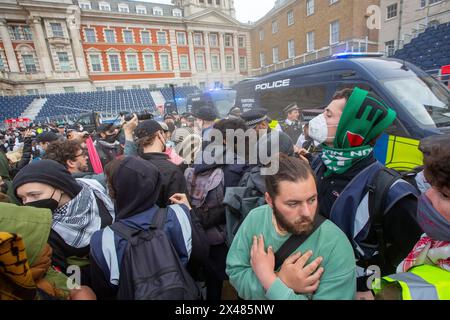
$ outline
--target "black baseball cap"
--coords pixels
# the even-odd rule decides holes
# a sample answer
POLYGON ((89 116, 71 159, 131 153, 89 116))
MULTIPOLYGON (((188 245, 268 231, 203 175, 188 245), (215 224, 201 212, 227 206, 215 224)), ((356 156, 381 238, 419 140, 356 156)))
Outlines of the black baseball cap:
POLYGON ((135 134, 138 139, 153 135, 154 134, 159 131, 164 131, 162 127, 157 121, 153 120, 148 120, 141 122, 135 130, 135 134))
POLYGON ((36 137, 36 142, 39 143, 51 142, 55 141, 59 139, 59 137, 56 133, 52 132, 43 132, 36 137))

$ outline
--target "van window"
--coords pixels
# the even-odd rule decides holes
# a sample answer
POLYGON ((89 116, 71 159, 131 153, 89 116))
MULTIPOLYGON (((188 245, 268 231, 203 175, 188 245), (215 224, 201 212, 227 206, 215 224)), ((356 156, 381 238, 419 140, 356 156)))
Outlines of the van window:
POLYGON ((447 90, 442 87, 437 81, 430 77, 410 77, 383 81, 384 87, 395 97, 405 110, 411 114, 419 123, 425 126, 436 127, 443 127, 450 126, 450 96, 447 90))
POLYGON ((317 85, 319 86, 314 86, 298 88, 293 88, 273 90, 262 93, 260 97, 260 106, 268 110, 268 116, 275 120, 282 120, 286 117, 282 110, 290 104, 296 102, 301 109, 311 109, 324 108, 326 105, 326 96, 327 90, 325 85, 317 85))

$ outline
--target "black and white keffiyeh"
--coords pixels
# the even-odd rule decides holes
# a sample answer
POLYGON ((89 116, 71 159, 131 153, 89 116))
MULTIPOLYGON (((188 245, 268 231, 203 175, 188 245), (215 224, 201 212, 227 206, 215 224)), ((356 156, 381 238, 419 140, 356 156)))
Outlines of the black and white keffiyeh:
POLYGON ((103 203, 114 220, 115 216, 114 210, 114 206, 110 198, 107 196, 106 191, 97 181, 88 179, 76 179, 82 189, 76 197, 62 207, 53 212, 53 216, 52 229, 59 234, 68 245, 77 248, 84 248, 88 246, 92 235, 101 228, 101 220, 97 203, 96 197, 103 203))

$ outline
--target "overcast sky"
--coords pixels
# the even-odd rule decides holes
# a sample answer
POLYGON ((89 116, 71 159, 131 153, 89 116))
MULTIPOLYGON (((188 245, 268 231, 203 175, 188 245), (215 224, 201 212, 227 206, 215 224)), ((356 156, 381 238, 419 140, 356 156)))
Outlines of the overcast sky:
MULTIPOLYGON (((237 19, 242 22, 252 21, 252 22, 256 21, 265 15, 273 6, 275 1, 273 0, 234 0, 235 3, 237 19)), ((172 0, 139 0, 142 1, 156 3, 163 3, 170 4, 172 0)))

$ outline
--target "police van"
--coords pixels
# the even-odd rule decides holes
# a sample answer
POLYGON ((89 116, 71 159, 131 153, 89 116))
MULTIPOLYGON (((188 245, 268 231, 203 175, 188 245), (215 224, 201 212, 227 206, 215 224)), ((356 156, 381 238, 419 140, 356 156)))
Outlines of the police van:
POLYGON ((374 93, 381 97, 388 105, 396 111, 398 116, 396 121, 378 141, 375 151, 378 160, 390 167, 399 170, 409 170, 423 163, 422 155, 418 148, 419 140, 428 136, 445 132, 450 132, 450 93, 446 87, 419 68, 410 63, 395 59, 382 58, 382 54, 338 54, 324 61, 298 66, 272 73, 259 77, 245 80, 237 84, 234 88, 237 92, 236 105, 244 111, 254 108, 264 108, 268 110, 268 116, 275 120, 271 126, 284 119, 283 109, 295 101, 301 109, 324 109, 330 102, 335 92, 347 88, 352 88, 356 86, 374 93))
POLYGON ((229 111, 233 108, 235 104, 236 94, 236 90, 226 89, 214 89, 203 93, 188 95, 187 100, 187 111, 195 114, 196 110, 203 106, 211 106, 215 108, 217 113, 219 114, 219 118, 224 118, 228 116, 229 111))

